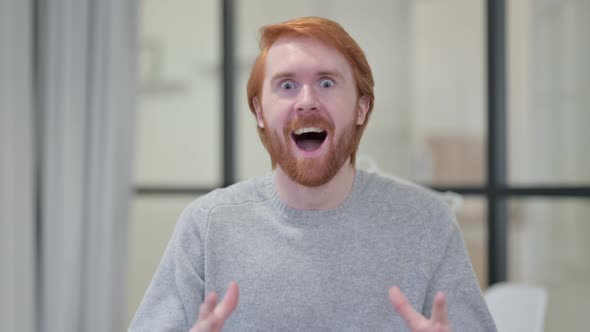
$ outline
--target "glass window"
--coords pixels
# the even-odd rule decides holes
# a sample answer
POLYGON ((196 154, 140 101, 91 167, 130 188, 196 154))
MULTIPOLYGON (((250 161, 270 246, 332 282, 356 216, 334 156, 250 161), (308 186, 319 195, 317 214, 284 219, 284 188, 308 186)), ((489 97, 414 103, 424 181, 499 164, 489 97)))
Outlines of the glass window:
POLYGON ((140 68, 139 107, 137 117, 134 181, 137 186, 215 187, 221 183, 221 97, 220 18, 218 1, 190 1, 174 0, 165 2, 153 1, 142 1, 140 9, 140 68))
POLYGON ((590 66, 587 60, 590 56, 590 40, 587 35, 590 30, 590 1, 547 1, 536 0, 532 1, 508 1, 509 19, 508 39, 509 79, 509 168, 510 179, 513 183, 525 185, 532 183, 567 185, 590 184, 590 154, 587 149, 590 144, 590 133, 587 129, 590 119, 590 66))
POLYGON ((510 204, 509 243, 508 251, 509 263, 509 280, 536 284, 546 287, 549 293, 545 331, 569 331, 584 330, 587 325, 587 305, 590 294, 590 260, 587 255, 590 251, 590 224, 587 219, 590 212, 590 199, 534 199, 513 199, 510 204))
POLYGON ((270 171, 270 161, 258 138, 255 121, 248 109, 245 90, 250 68, 258 52, 257 33, 261 25, 280 22, 297 16, 320 15, 336 20, 353 36, 365 51, 374 73, 376 101, 374 110, 359 150, 359 159, 372 160, 383 170, 391 174, 426 184, 443 185, 482 185, 485 177, 484 141, 485 133, 485 105, 484 88, 485 76, 483 0, 461 0, 429 1, 309 1, 277 4, 268 0, 238 1, 238 41, 239 81, 236 105, 239 119, 238 138, 238 178, 243 179, 270 171))

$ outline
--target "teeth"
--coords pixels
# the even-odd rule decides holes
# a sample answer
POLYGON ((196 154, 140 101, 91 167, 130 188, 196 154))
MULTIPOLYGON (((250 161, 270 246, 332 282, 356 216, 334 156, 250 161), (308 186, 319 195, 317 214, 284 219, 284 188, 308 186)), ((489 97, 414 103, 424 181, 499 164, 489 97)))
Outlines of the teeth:
POLYGON ((306 133, 314 132, 315 133, 319 133, 324 132, 324 130, 320 128, 314 127, 309 127, 305 128, 301 128, 295 131, 294 134, 296 135, 300 135, 306 133))

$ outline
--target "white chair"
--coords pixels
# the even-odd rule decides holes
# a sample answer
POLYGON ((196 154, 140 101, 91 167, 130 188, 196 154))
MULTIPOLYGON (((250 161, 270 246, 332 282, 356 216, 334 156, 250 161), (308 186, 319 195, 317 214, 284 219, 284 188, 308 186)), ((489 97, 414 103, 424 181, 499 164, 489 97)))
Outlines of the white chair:
POLYGON ((545 316, 548 297, 547 290, 543 287, 518 283, 504 282, 493 285, 484 292, 484 297, 491 313, 495 321, 499 332, 542 332, 543 330, 545 316))

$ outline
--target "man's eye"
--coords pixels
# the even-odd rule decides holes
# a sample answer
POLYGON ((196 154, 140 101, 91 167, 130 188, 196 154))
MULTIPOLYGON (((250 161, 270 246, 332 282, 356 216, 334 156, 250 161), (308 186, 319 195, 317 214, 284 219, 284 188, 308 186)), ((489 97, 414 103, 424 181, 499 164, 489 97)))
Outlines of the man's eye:
POLYGON ((283 89, 289 90, 295 88, 295 84, 291 81, 285 81, 280 84, 280 87, 283 89))
POLYGON ((320 86, 324 88, 329 88, 333 86, 334 86, 334 84, 333 80, 329 79, 324 79, 320 81, 320 86))

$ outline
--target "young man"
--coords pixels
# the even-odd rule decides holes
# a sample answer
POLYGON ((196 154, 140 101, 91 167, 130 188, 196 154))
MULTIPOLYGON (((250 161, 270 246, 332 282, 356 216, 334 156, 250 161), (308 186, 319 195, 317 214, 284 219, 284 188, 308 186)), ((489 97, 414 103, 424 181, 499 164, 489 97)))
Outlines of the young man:
POLYGON ((248 85, 248 101, 257 123, 259 135, 271 158, 274 172, 215 191, 194 201, 182 214, 162 261, 130 327, 131 331, 219 331, 222 327, 229 331, 452 331, 495 331, 495 326, 483 299, 457 225, 447 206, 428 190, 395 182, 354 168, 355 154, 374 103, 372 72, 363 53, 356 43, 337 23, 322 18, 308 17, 264 27, 261 36, 261 52, 253 68, 248 85), (217 303, 219 293, 225 293, 223 300, 217 303))

